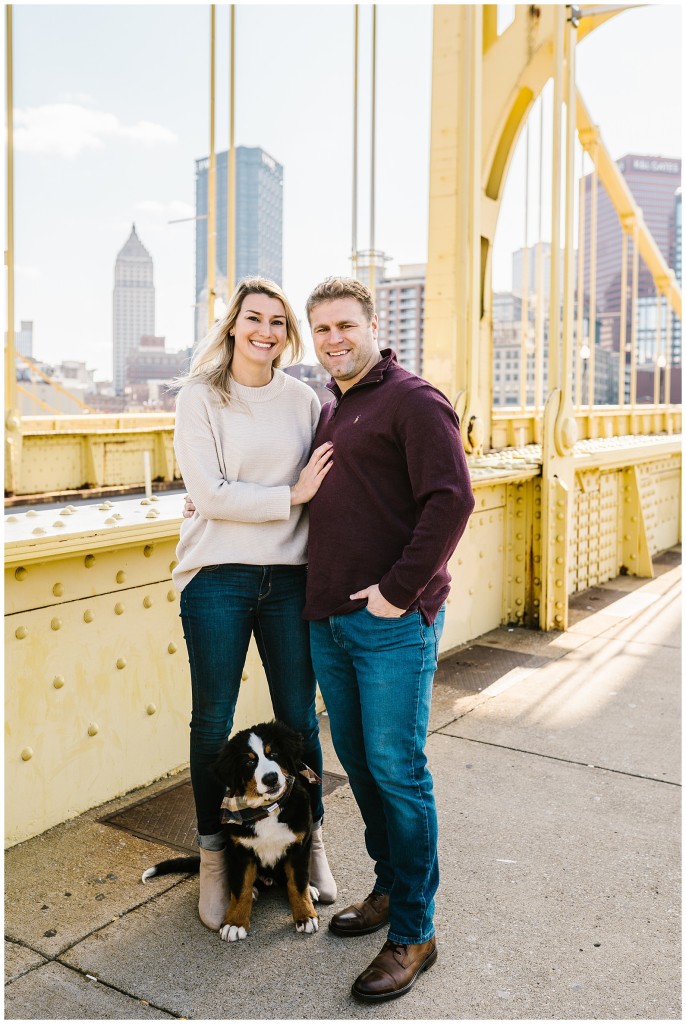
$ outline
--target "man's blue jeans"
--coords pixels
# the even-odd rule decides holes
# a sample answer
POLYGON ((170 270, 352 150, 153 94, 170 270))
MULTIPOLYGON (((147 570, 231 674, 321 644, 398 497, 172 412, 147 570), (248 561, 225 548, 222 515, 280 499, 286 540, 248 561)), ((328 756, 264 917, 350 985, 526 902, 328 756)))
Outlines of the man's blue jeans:
POLYGON ((376 618, 366 609, 309 623, 314 668, 329 715, 334 746, 348 777, 365 824, 365 841, 377 875, 374 890, 390 895, 390 939, 400 943, 423 943, 433 936, 434 895, 438 886, 437 821, 432 779, 425 754, 433 680, 445 612, 442 608, 435 623, 429 626, 419 610, 395 619, 376 618))
MULTIPOLYGON (((315 702, 316 688, 310 654, 308 625, 301 619, 305 596, 306 566, 225 564, 203 568, 181 592, 181 613, 190 666, 192 687, 192 711, 190 749, 191 777, 197 813, 199 845, 212 849, 222 848, 220 809, 225 787, 216 779, 211 767, 231 730, 249 641, 253 632, 266 675, 275 716, 305 736, 304 760, 321 778, 323 767, 315 702)), ((310 792, 315 823, 323 818, 322 787, 311 785, 310 792)))

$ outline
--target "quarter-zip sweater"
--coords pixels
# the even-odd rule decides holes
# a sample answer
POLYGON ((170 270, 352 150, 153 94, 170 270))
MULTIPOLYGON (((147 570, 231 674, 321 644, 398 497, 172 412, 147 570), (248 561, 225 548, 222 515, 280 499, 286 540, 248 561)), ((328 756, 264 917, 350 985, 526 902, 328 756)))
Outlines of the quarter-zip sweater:
POLYGON ((304 617, 311 621, 364 608, 365 600, 350 601, 350 595, 375 583, 389 603, 410 611, 419 609, 430 624, 434 621, 451 587, 447 565, 475 505, 457 417, 448 399, 432 385, 401 367, 390 348, 365 377, 343 394, 333 380, 328 386, 336 399, 323 407, 312 447, 331 441, 333 445, 333 466, 309 506, 308 584, 304 617))

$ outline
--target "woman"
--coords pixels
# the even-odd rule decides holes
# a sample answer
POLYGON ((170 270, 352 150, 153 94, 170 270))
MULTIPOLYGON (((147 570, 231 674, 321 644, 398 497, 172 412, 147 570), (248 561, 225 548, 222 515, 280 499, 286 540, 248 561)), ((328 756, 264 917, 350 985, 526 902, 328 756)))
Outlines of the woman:
MULTIPOLYGON (((307 527, 306 506, 331 467, 331 445, 322 445, 307 461, 321 406, 312 389, 277 368, 286 349, 295 363, 302 357, 302 345, 294 312, 278 285, 258 277, 239 282, 224 319, 216 324, 193 357, 189 375, 179 381, 174 446, 181 473, 196 510, 182 525, 173 579, 181 594, 181 612, 192 680, 190 763, 201 857, 199 915, 206 927, 219 929, 229 900, 219 810, 225 792, 210 768, 231 729, 249 641, 254 634, 268 681, 275 716, 304 735, 306 762, 321 777, 322 757, 315 706, 315 681, 310 658, 308 627, 301 617, 305 596, 307 527)), ((311 787, 314 830, 310 876, 323 901, 332 903, 337 894, 322 841, 323 794, 320 785, 311 787)))

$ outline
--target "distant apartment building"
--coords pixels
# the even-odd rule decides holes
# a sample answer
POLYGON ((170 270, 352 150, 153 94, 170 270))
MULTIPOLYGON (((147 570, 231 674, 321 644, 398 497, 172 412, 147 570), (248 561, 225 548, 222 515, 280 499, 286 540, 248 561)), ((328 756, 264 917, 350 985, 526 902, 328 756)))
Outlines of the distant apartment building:
MULTIPOLYGON (((538 263, 541 262, 542 292, 544 309, 548 310, 550 298, 551 262, 551 244, 546 242, 537 242, 525 249, 521 248, 512 254, 512 290, 515 295, 522 296, 524 285, 524 269, 527 268, 527 293, 530 303, 537 291, 537 281, 538 263)), ((561 297, 564 280, 564 250, 561 248, 559 260, 559 286, 561 297)), ((575 250, 574 255, 574 280, 576 285, 576 266, 577 254, 575 250)))
POLYGON ((190 349, 174 352, 167 351, 165 337, 143 335, 136 349, 129 353, 127 360, 127 391, 132 405, 154 406, 158 408, 173 409, 175 399, 168 389, 175 378, 188 372, 190 361, 190 349))
MULTIPOLYGON (((261 148, 238 146, 235 151, 236 175, 236 215, 235 222, 236 280, 253 275, 263 276, 281 285, 283 270, 283 166, 261 148)), ((205 157, 196 161, 196 300, 195 334, 196 340, 204 336, 208 329, 207 306, 207 230, 209 158, 205 157)), ((226 301, 228 218, 228 150, 216 154, 216 271, 215 292, 226 301)))
POLYGON ((95 371, 88 369, 85 362, 73 360, 65 360, 60 363, 52 364, 26 356, 31 360, 32 366, 27 365, 20 361, 17 368, 17 382, 19 386, 17 398, 20 413, 24 416, 32 416, 49 414, 78 415, 84 411, 83 405, 92 406, 89 398, 94 386, 93 379, 95 371), (47 377, 60 387, 55 387, 45 379, 47 377))
MULTIPOLYGON (((509 292, 494 292, 493 297, 493 407, 511 407, 520 405, 521 391, 520 383, 521 379, 522 300, 519 296, 509 292)), ((532 405, 535 400, 535 365, 533 349, 530 345, 531 351, 527 350, 526 383, 526 393, 525 404, 532 405)), ((547 345, 544 345, 542 396, 546 395, 548 361, 547 356, 547 345)), ((529 309, 530 334, 532 338, 534 321, 533 311, 529 309)))
POLYGON ((143 335, 155 335, 155 295, 152 257, 140 240, 133 224, 130 236, 118 254, 115 265, 115 281, 113 295, 113 379, 115 394, 121 396, 125 392, 127 359, 130 353, 137 348, 143 335))
POLYGON ((331 379, 329 373, 319 364, 310 364, 301 363, 283 368, 286 373, 307 384, 315 391, 322 405, 332 400, 333 396, 332 392, 326 386, 331 379))
MULTIPOLYGON (((644 220, 668 264, 674 266, 675 257, 675 221, 677 213, 675 194, 681 183, 681 159, 629 154, 616 162, 637 204, 641 208, 644 220)), ((622 230, 615 208, 600 181, 598 187, 596 256, 597 263, 596 284, 597 336, 604 344, 619 353, 620 341, 622 230)), ((582 181, 585 205, 584 255, 584 312, 588 312, 590 289, 590 250, 591 246, 590 215, 592 175, 588 174, 582 181)), ((643 262, 639 260, 638 294, 640 299, 655 297, 655 285, 643 262)), ((673 347, 673 364, 681 365, 680 335, 677 348, 673 347)), ((627 301, 627 338, 631 338, 631 308, 627 301)), ((628 286, 631 289, 631 261, 629 257, 628 286)))
MULTIPOLYGON (((515 407, 521 405, 522 327, 522 302, 520 297, 507 291, 493 294, 493 407, 515 407)), ((594 404, 612 404, 616 402, 618 379, 618 354, 605 351, 596 343, 594 355, 594 404)), ((525 405, 533 405, 535 401, 535 360, 533 340, 535 329, 535 311, 530 304, 528 311, 529 339, 527 347, 525 405)), ((544 323, 543 352, 541 374, 541 401, 545 402, 548 391, 548 324, 547 319, 544 323)), ((590 359, 582 359, 580 365, 580 378, 578 383, 579 401, 586 402, 588 398, 589 388, 590 359)), ((573 401, 577 401, 577 383, 573 379, 572 392, 573 401)))
POLYGON ((375 303, 379 320, 379 340, 382 348, 389 347, 394 348, 400 364, 421 377, 423 365, 424 308, 426 264, 400 264, 397 276, 384 276, 375 285, 375 303))
POLYGON ((16 353, 27 358, 33 358, 33 321, 21 321, 20 329, 15 332, 15 349, 16 353))

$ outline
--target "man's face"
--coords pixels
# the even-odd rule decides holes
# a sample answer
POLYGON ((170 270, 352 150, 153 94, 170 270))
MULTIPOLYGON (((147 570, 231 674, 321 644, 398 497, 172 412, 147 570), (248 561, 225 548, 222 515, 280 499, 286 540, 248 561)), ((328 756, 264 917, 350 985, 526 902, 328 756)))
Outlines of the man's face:
POLYGON ((359 381, 378 361, 380 356, 378 344, 378 323, 376 315, 368 321, 362 304, 353 296, 319 302, 310 312, 310 324, 317 357, 321 363, 337 382, 343 392, 359 381))

